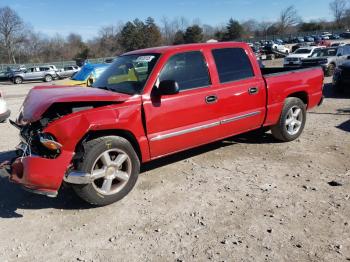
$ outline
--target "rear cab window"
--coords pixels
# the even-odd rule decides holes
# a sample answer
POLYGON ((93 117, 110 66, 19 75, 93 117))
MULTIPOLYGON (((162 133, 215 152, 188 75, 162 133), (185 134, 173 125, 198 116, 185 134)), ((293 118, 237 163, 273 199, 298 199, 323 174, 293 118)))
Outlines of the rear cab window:
POLYGON ((223 48, 221 49, 213 49, 212 52, 216 66, 219 77, 220 83, 226 83, 246 79, 251 78, 255 76, 251 62, 246 52, 243 48, 223 48))
POLYGON ((204 56, 201 51, 191 51, 173 55, 166 63, 161 72, 159 76, 159 81, 172 80, 177 82, 181 91, 204 87, 207 87, 211 85, 211 81, 207 64, 204 56))

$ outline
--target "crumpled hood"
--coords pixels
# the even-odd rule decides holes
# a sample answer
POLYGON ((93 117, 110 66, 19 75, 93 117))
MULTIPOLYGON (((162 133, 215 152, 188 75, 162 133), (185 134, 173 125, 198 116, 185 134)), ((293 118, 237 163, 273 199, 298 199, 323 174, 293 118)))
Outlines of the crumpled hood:
POLYGON ((22 119, 27 122, 34 122, 40 119, 41 117, 52 104, 57 103, 82 102, 105 102, 120 103, 126 101, 131 95, 122 94, 96 88, 77 87, 55 86, 40 86, 31 89, 26 98, 24 102, 22 111, 23 117, 22 119))

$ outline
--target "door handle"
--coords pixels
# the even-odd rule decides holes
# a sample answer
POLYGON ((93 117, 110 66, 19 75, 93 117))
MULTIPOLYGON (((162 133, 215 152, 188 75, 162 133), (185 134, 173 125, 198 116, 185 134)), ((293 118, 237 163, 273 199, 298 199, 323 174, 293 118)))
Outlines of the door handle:
POLYGON ((216 103, 218 99, 217 96, 213 95, 209 96, 208 95, 205 99, 205 102, 208 104, 216 103))
POLYGON ((251 87, 248 89, 248 93, 254 95, 252 94, 257 94, 259 92, 259 88, 257 87, 251 87))

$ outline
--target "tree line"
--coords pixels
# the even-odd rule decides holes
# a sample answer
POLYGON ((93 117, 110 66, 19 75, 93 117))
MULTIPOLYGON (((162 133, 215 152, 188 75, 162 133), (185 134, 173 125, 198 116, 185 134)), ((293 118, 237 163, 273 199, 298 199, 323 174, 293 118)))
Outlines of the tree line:
POLYGON ((334 18, 331 22, 322 20, 303 22, 294 6, 290 6, 282 10, 277 20, 273 22, 267 21, 257 21, 253 19, 241 22, 231 18, 226 24, 213 26, 201 23, 199 19, 189 22, 186 18, 182 17, 171 19, 164 16, 157 24, 151 16, 144 21, 137 19, 123 23, 102 27, 95 38, 85 41, 78 33, 72 33, 65 37, 58 34, 52 37, 44 36, 27 25, 15 11, 9 7, 0 7, 0 63, 37 63, 114 56, 127 51, 155 46, 204 42, 210 39, 215 39, 219 41, 231 41, 244 38, 261 37, 276 35, 295 34, 299 32, 329 30, 350 28, 350 8, 348 0, 333 0, 329 6, 334 18))

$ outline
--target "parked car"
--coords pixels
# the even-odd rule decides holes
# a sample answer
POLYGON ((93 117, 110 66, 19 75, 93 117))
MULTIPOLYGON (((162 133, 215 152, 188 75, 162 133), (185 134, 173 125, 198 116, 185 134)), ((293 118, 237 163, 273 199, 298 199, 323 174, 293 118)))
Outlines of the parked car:
POLYGON ((45 65, 45 67, 48 67, 56 72, 58 72, 59 71, 55 65, 45 65))
POLYGON ((265 47, 265 48, 267 52, 271 52, 275 50, 286 54, 290 53, 290 49, 285 46, 274 42, 275 41, 270 41, 265 47))
POLYGON ((303 47, 298 49, 294 52, 287 56, 284 60, 284 66, 286 67, 295 66, 300 67, 302 64, 302 59, 310 57, 315 52, 320 49, 325 48, 325 47, 318 46, 315 46, 311 47, 303 47))
POLYGON ((320 66, 322 67, 324 71, 326 76, 333 76, 336 67, 337 67, 341 65, 348 60, 348 59, 350 55, 350 46, 344 45, 346 46, 335 47, 320 49, 316 51, 312 54, 310 58, 306 58, 302 60, 302 66, 305 67, 309 67, 320 66))
POLYGON ((328 37, 332 40, 336 40, 340 39, 340 36, 337 34, 332 34, 328 37))
POLYGON ((304 43, 305 41, 303 37, 297 37, 296 39, 298 43, 304 43))
POLYGON ((0 123, 5 122, 8 117, 10 116, 10 111, 7 106, 6 101, 5 101, 1 91, 0 92, 0 123))
POLYGON ((44 66, 40 67, 32 67, 22 71, 16 71, 12 72, 9 78, 16 84, 20 84, 24 81, 42 80, 42 81, 46 82, 50 82, 57 77, 56 71, 55 71, 51 68, 47 66, 44 66))
POLYGON ((319 46, 323 46, 330 47, 332 43, 328 40, 318 40, 320 41, 316 41, 316 44, 319 46))
POLYGON ((90 86, 89 81, 93 82, 94 81, 107 69, 110 64, 85 64, 78 72, 71 77, 71 79, 63 83, 64 85, 73 86, 85 86, 83 87, 90 86))
POLYGON ((80 67, 76 66, 77 65, 74 65, 70 66, 66 66, 60 70, 58 70, 57 74, 59 79, 61 79, 71 77, 80 70, 80 67))
POLYGON ((244 43, 225 42, 227 43, 193 44, 145 49, 131 52, 118 57, 113 63, 94 83, 92 88, 74 87, 41 87, 30 90, 24 102, 22 111, 13 125, 19 128, 22 140, 18 157, 9 160, 11 164, 2 163, 2 174, 9 176, 12 181, 20 184, 33 192, 55 197, 63 182, 72 186, 76 193, 87 202, 96 205, 106 205, 121 199, 129 193, 136 183, 141 164, 158 158, 252 130, 262 128, 270 128, 274 137, 281 141, 293 141, 301 135, 306 121, 306 110, 314 108, 322 102, 323 73, 320 67, 300 70, 284 68, 260 68, 255 56, 248 45, 244 43), (147 63, 148 70, 135 75, 134 63, 147 63))
POLYGON ((284 41, 281 39, 276 39, 273 41, 277 44, 282 45, 284 44, 284 41))
POLYGON ((347 45, 345 44, 347 43, 341 42, 337 43, 335 43, 331 44, 331 47, 335 47, 347 45))
POLYGON ((350 32, 343 32, 345 33, 341 33, 340 36, 342 38, 346 39, 350 39, 350 32))
POLYGON ((0 71, 0 81, 4 81, 8 80, 8 71, 0 71))
POLYGON ((309 36, 305 36, 304 39, 305 42, 314 42, 315 40, 313 37, 309 36))
POLYGON ((310 45, 307 43, 298 43, 300 44, 293 45, 291 49, 291 53, 294 53, 297 49, 305 47, 309 47, 310 45))
POLYGON ((333 78, 333 86, 335 90, 336 91, 340 93, 344 92, 346 90, 350 90, 350 59, 349 62, 346 62, 336 68, 333 78))

